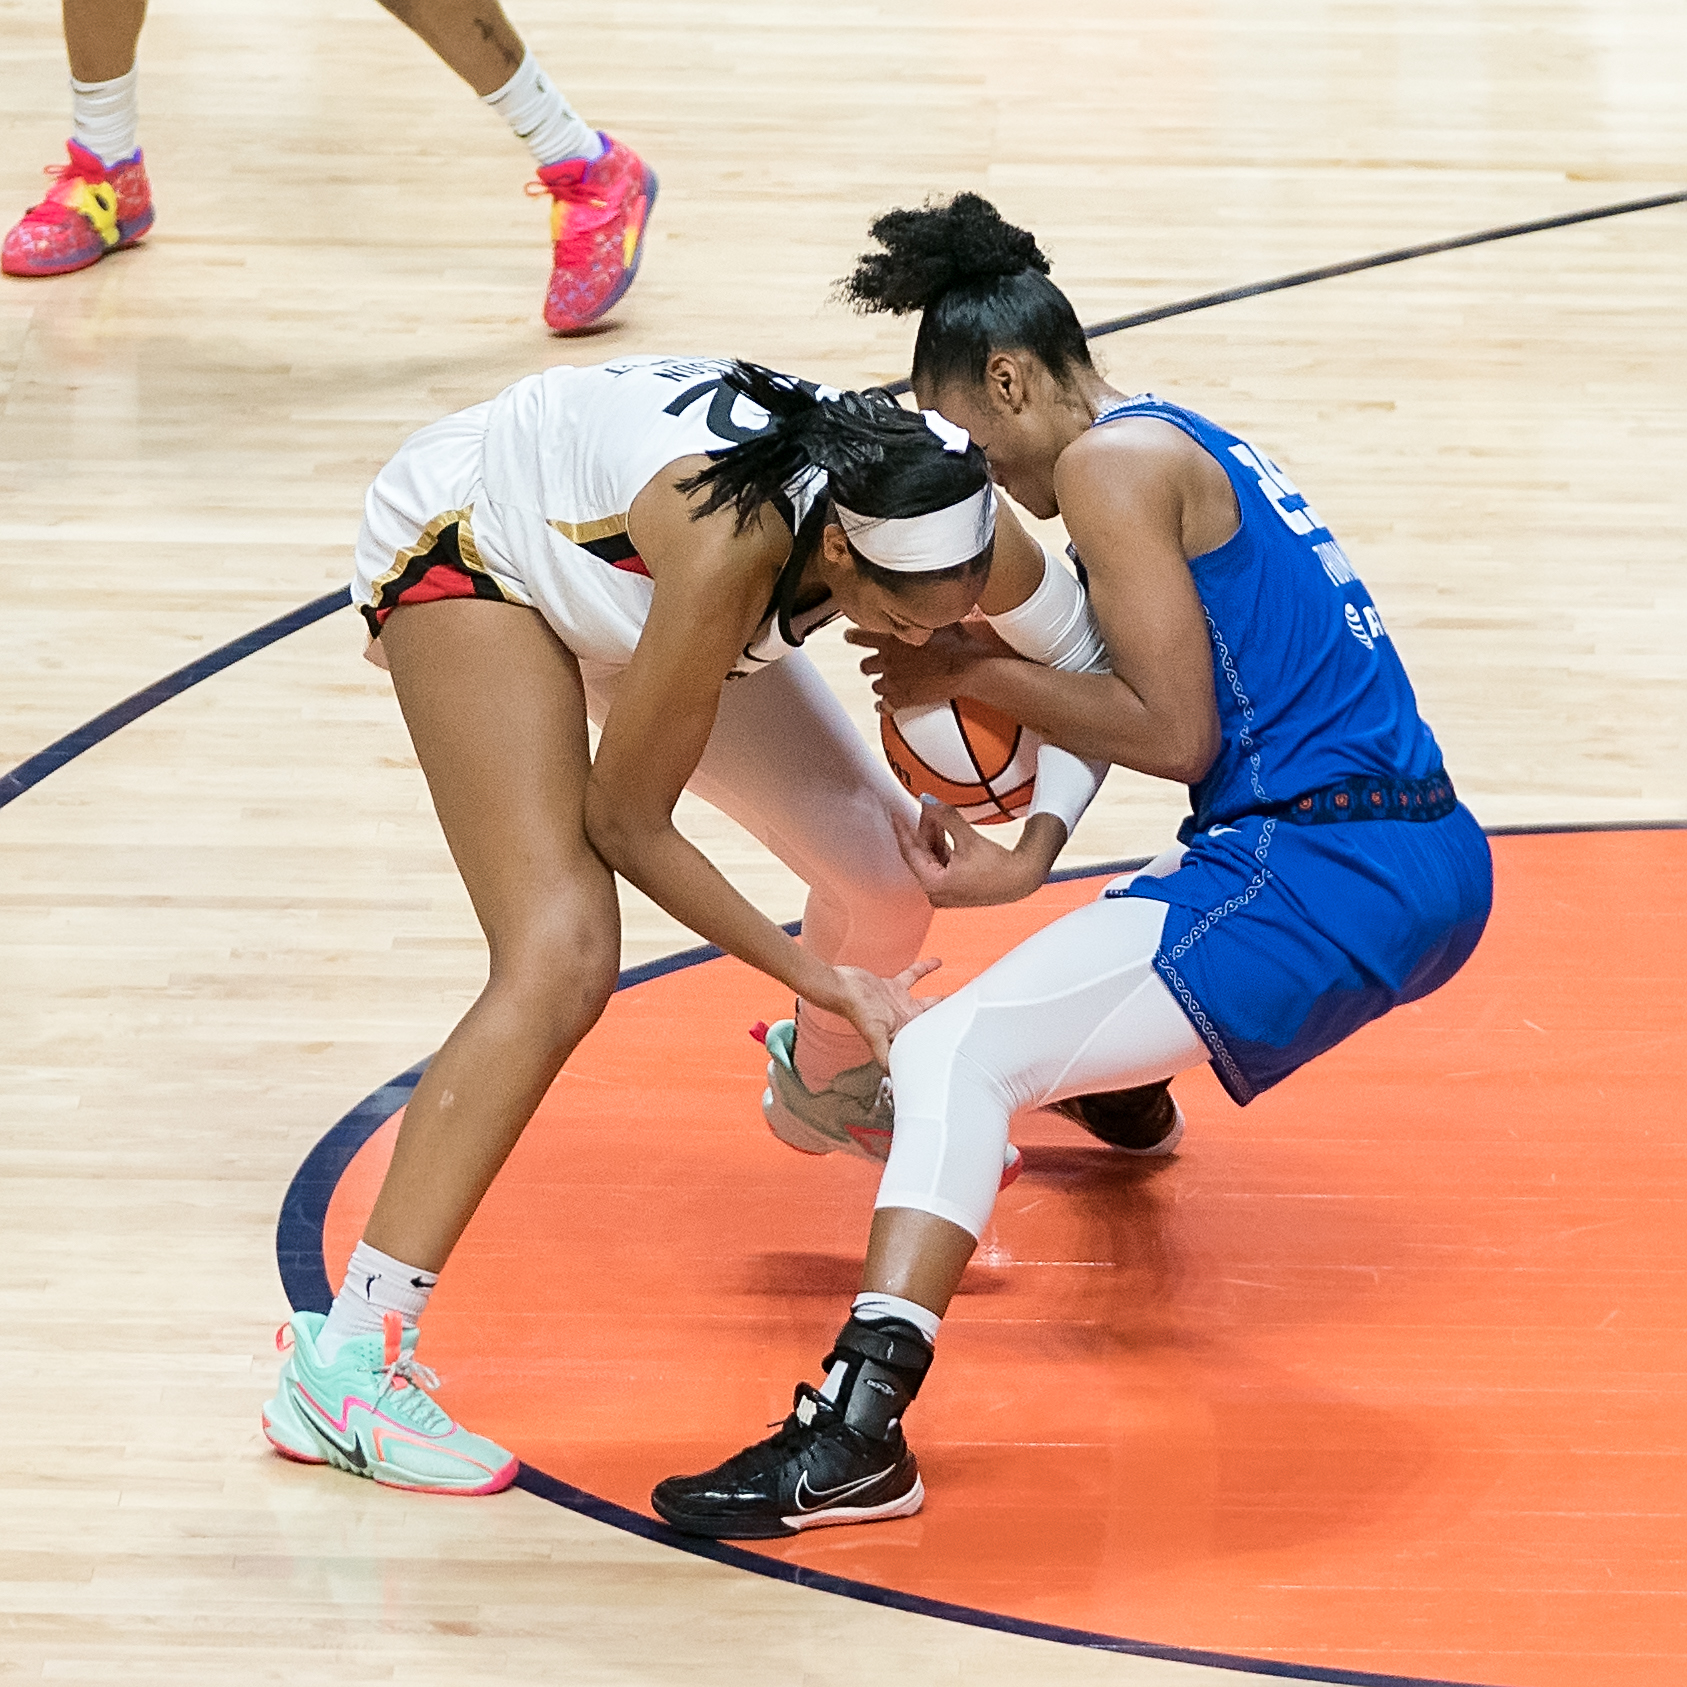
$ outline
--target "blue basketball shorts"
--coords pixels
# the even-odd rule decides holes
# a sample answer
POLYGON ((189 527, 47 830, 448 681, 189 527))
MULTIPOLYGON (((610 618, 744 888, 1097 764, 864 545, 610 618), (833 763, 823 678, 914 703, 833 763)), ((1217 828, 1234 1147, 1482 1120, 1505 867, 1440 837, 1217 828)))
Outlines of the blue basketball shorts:
POLYGON ((1379 821, 1341 826, 1298 825, 1279 817, 1247 816, 1193 835, 1178 870, 1163 877, 1139 877, 1104 893, 1163 901, 1169 910, 1154 964, 1210 1050, 1212 1067, 1229 1094, 1242 1105, 1395 1006, 1424 997, 1452 977, 1475 950, 1493 900, 1489 843, 1463 804, 1441 819, 1421 822, 1379 821))

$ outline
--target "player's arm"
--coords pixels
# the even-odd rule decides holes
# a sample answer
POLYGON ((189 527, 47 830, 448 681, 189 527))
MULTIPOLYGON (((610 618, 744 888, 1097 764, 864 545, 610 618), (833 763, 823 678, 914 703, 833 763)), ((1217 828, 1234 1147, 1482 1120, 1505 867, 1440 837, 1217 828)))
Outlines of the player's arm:
POLYGON ((1056 487, 1066 525, 1086 563, 1091 604, 1103 635, 1111 672, 1069 673, 990 652, 975 639, 952 633, 937 636, 916 654, 896 652, 882 665, 876 691, 891 708, 964 694, 996 707, 1072 753, 1190 784, 1202 779, 1218 751, 1220 736, 1208 631, 1185 553, 1185 506, 1207 494, 1199 478, 1204 455, 1174 430, 1151 423, 1140 429, 1110 428, 1088 434, 1068 448, 1056 469, 1056 487))
POLYGON ((730 509, 693 523, 676 485, 690 465, 681 463, 635 502, 630 525, 656 582, 650 612, 605 724, 585 793, 587 836, 606 862, 697 934, 781 981, 817 1006, 848 1015, 884 1059, 889 1037, 914 1010, 906 995, 907 973, 899 986, 828 965, 759 913, 673 825, 673 808, 702 756, 715 721, 722 682, 757 627, 792 538, 771 510, 740 536, 730 509))

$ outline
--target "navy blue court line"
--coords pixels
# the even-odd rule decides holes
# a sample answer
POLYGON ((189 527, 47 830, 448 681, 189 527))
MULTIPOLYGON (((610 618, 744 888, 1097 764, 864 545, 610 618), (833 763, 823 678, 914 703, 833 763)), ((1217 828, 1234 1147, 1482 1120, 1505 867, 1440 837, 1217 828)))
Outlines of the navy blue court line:
POLYGON ((0 777, 0 807, 4 807, 62 766, 170 699, 258 651, 350 604, 350 588, 340 588, 270 621, 169 674, 68 733, 0 777))
POLYGON ((1084 330, 1086 338, 1093 339, 1134 327, 1208 308, 1424 257, 1655 208, 1687 203, 1687 189, 1573 212, 1392 250, 1213 293, 1103 321, 1084 330))
POLYGON ((1307 1665, 1138 1641, 1070 1627, 1008 1617, 976 1608, 890 1589, 775 1559, 726 1543, 684 1536, 655 1519, 599 1498, 523 1463, 514 1485, 596 1522, 728 1567, 818 1592, 830 1593, 865 1603, 978 1628, 1094 1650, 1216 1668, 1260 1677, 1337 1684, 1341 1687, 1478 1687, 1482 1684, 1307 1665))
MULTIPOLYGON (((349 588, 312 601, 185 666, 96 717, 0 777, 0 808, 48 775, 143 714, 239 660, 350 603, 349 588)), ((1086 339, 1096 339, 1134 327, 1211 307, 1421 257, 1654 208, 1687 202, 1687 189, 1670 193, 1597 207, 1399 249, 1226 290, 1103 321, 1084 329, 1086 339)), ((884 390, 899 395, 912 391, 910 380, 891 382, 884 390)))
MULTIPOLYGON (((516 1486, 603 1525, 733 1568, 800 1587, 951 1622, 1084 1648, 1212 1667, 1263 1677, 1337 1684, 1341 1687, 1479 1687, 1483 1684, 1347 1670, 1178 1647, 1023 1619, 911 1594, 771 1558, 742 1547, 683 1535, 656 1519, 592 1494, 523 1462, 516 1486)), ((276 1244, 278 1268, 292 1308, 326 1314, 334 1299, 321 1251, 327 1211, 337 1184, 357 1152, 412 1094, 429 1061, 423 1060, 364 1098, 332 1126, 304 1160, 289 1187, 278 1218, 276 1244)), ((715 945, 701 945, 621 971, 616 992, 723 956, 715 945)), ((1061 880, 1109 877, 1145 864, 1143 858, 1062 870, 1051 877, 1061 880)), ((1652 829, 1652 822, 1633 827, 1604 829, 1652 829)))
MULTIPOLYGON (((1083 329, 1087 341, 1132 328, 1221 305, 1437 254, 1618 216, 1687 202, 1687 189, 1573 212, 1397 249, 1224 290, 1105 320, 1083 329)), ((888 384, 884 390, 899 396, 912 391, 912 381, 905 379, 888 384)))

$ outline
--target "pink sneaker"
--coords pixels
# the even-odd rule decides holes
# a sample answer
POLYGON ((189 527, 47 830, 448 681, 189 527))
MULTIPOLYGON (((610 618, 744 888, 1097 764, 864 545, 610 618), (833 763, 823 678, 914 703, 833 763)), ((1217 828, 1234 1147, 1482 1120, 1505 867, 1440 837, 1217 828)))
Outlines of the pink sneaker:
POLYGON ((601 318, 628 290, 639 267, 649 212, 657 193, 657 177, 629 147, 601 134, 606 150, 597 160, 570 159, 540 169, 538 185, 553 198, 551 226, 555 258, 543 314, 548 327, 563 333, 580 330, 601 318))
POLYGON ((73 139, 67 142, 69 164, 46 169, 55 179, 45 198, 26 213, 7 235, 0 251, 0 272, 16 276, 42 277, 67 273, 90 266, 111 252, 136 244, 156 220, 141 150, 128 159, 109 166, 73 139))

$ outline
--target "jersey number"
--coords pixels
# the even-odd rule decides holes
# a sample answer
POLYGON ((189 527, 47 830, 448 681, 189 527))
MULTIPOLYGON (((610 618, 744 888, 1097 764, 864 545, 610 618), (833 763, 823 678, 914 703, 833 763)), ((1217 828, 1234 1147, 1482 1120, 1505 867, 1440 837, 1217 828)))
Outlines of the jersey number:
MULTIPOLYGON (((740 394, 721 377, 695 384, 681 393, 664 408, 664 413, 677 417, 705 395, 709 396, 707 427, 717 437, 738 444, 754 439, 764 427, 747 428, 736 421, 733 412, 740 394)), ((796 381, 798 388, 812 395, 820 390, 814 382, 796 381)))
POLYGON ((1231 454, 1257 475, 1259 487, 1290 531, 1298 536, 1304 536, 1325 525, 1286 474, 1268 458, 1246 443, 1239 442, 1228 448, 1231 454))

